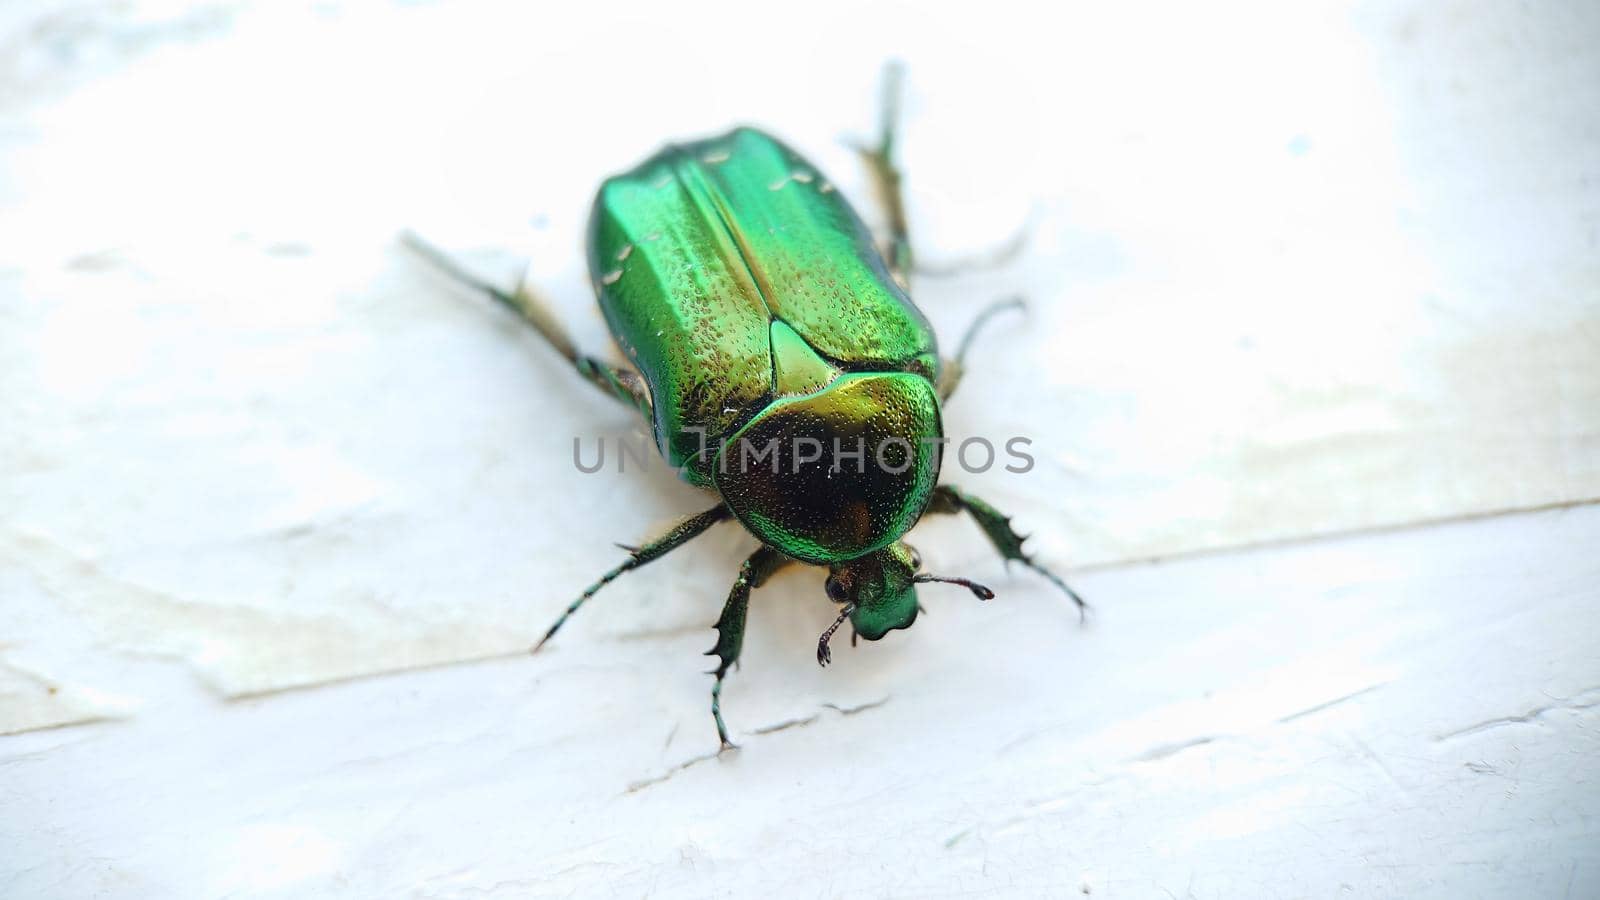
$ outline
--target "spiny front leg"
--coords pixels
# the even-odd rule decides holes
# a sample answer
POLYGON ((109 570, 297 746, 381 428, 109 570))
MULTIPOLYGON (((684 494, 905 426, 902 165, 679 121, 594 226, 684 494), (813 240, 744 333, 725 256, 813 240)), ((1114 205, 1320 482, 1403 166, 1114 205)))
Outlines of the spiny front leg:
POLYGON ((637 548, 625 547, 631 556, 621 564, 607 572, 573 601, 549 629, 542 639, 531 649, 536 653, 553 637, 571 615, 607 584, 626 572, 639 567, 662 556, 710 528, 714 524, 728 518, 731 513, 725 505, 720 505, 688 519, 656 538, 637 548))
POLYGON ((719 663, 713 673, 716 679, 712 689, 712 711, 722 751, 736 747, 729 738, 720 709, 720 693, 726 673, 738 660, 741 653, 751 590, 765 583, 778 569, 793 560, 764 545, 744 561, 717 623, 718 638, 715 646, 704 655, 719 657, 719 663))
POLYGON ((926 513, 954 513, 965 511, 971 515, 1003 558, 1017 561, 1045 577, 1062 590, 1077 606, 1081 621, 1085 619, 1088 604, 1058 576, 1032 559, 1022 548, 1026 537, 1018 534, 1010 527, 1010 519, 983 500, 949 485, 936 487, 926 513))

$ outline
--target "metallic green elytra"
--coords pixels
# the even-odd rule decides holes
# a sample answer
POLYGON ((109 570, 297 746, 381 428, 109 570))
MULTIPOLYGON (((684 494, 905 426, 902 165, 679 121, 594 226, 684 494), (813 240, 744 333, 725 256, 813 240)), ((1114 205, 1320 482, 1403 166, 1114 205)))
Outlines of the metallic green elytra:
POLYGON ((656 440, 664 457, 696 485, 714 487, 744 526, 767 545, 803 563, 832 564, 858 559, 897 540, 916 522, 937 480, 942 430, 934 385, 939 369, 935 338, 927 322, 894 280, 867 231, 840 193, 809 163, 768 135, 745 127, 707 141, 667 147, 630 172, 610 178, 600 187, 591 218, 589 263, 600 304, 613 334, 650 389, 656 440), (804 436, 816 439, 824 450, 818 462, 774 477, 770 467, 741 464, 740 454, 776 440, 780 457, 804 436), (906 471, 893 475, 876 466, 833 465, 832 448, 855 449, 859 440, 868 449, 896 437, 912 452, 906 471))
POLYGON ((919 609, 916 584, 939 581, 964 585, 984 600, 993 592, 966 579, 922 574, 920 558, 902 539, 924 514, 969 512, 999 552, 1047 576, 1083 609, 1083 602, 1060 579, 1030 559, 1006 517, 980 499, 938 482, 944 437, 941 405, 955 389, 972 335, 997 305, 978 317, 955 359, 941 358, 934 332, 905 291, 912 258, 893 155, 897 85, 891 69, 879 142, 861 151, 887 208, 886 253, 826 175, 775 138, 749 127, 691 143, 673 144, 600 186, 589 221, 589 269, 601 310, 631 369, 580 354, 540 300, 524 287, 510 294, 472 278, 434 249, 411 237, 412 246, 449 272, 522 314, 584 377, 647 417, 660 453, 688 482, 717 494, 718 504, 641 546, 572 602, 535 648, 541 647, 583 603, 620 574, 658 558, 722 520, 735 517, 762 546, 744 562, 718 621, 712 711, 723 748, 732 746, 719 708, 723 679, 740 654, 750 592, 789 562, 827 567, 826 593, 842 610, 817 643, 818 662, 828 664, 830 636, 847 620, 857 636, 873 641, 915 622, 919 609))

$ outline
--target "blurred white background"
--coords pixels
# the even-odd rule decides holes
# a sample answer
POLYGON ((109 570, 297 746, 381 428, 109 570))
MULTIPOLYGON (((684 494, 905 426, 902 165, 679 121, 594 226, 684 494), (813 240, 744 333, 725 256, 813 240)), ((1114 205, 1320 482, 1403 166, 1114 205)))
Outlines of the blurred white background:
POLYGON ((1577 3, 953 5, 50 2, 0 8, 0 734, 0 893, 10 896, 745 894, 1109 893, 1114 896, 1600 895, 1596 726, 1600 514, 1600 456, 1600 7, 1577 3), (588 348, 613 353, 585 282, 581 235, 595 185, 670 140, 756 123, 801 149, 877 220, 848 140, 871 133, 882 65, 907 63, 903 155, 918 253, 933 266, 982 254, 1026 231, 1023 253, 1002 268, 916 280, 913 293, 948 342, 994 297, 1023 293, 1031 311, 989 329, 946 419, 952 435, 1029 436, 1040 465, 1029 474, 946 475, 1006 509, 1098 608, 1083 630, 1044 582, 1004 571, 969 522, 928 522, 915 537, 931 566, 989 581, 1002 595, 987 606, 931 591, 919 626, 816 669, 813 639, 831 617, 816 572, 787 575, 757 595, 744 661, 724 701, 742 751, 715 761, 701 651, 749 538, 727 527, 609 589, 539 658, 522 651, 627 542, 707 503, 665 472, 583 475, 572 467, 571 439, 634 434, 631 414, 594 398, 524 327, 405 256, 394 237, 413 227, 505 285, 527 270, 588 348))

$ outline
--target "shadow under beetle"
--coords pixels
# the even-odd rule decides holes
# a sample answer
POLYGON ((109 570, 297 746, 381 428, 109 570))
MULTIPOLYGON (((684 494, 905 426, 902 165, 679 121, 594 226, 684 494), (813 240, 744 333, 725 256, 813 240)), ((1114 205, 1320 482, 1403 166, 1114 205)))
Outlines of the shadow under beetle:
POLYGON ((534 649, 540 649, 581 606, 616 577, 661 557, 719 522, 735 517, 763 545, 744 561, 717 622, 712 712, 723 749, 732 747, 719 707, 723 679, 740 654, 751 592, 790 562, 827 567, 826 595, 842 609, 816 645, 819 665, 830 662, 829 639, 847 619, 857 636, 874 641, 913 624, 919 611, 916 583, 961 584, 986 601, 994 592, 967 579, 919 573, 921 558, 901 539, 924 514, 968 512, 1004 559, 1018 561, 1053 581, 1083 610, 1086 604, 1062 580, 1029 557, 1007 517, 979 498, 937 482, 944 443, 940 408, 960 381, 966 349, 988 315, 1016 302, 993 305, 973 323, 953 359, 940 358, 933 329, 905 292, 912 256, 894 153, 899 71, 889 69, 878 141, 860 149, 885 208, 889 232, 883 252, 842 195, 812 165, 774 138, 748 127, 694 143, 669 145, 628 172, 607 179, 599 189, 589 224, 588 263, 601 311, 632 370, 580 354, 543 302, 523 285, 510 294, 469 275, 434 248, 407 234, 408 244, 443 270, 524 316, 584 379, 638 410, 651 425, 659 451, 689 482, 718 494, 719 503, 638 547, 572 602, 534 649), (802 441, 815 455, 794 451, 802 441))

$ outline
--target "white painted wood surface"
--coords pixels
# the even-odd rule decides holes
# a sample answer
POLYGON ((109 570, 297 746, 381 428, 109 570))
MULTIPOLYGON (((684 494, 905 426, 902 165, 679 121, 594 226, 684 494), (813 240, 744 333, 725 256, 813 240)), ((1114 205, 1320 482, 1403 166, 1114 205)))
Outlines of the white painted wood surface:
POLYGON ((244 701, 174 700, 131 721, 19 735, 0 743, 0 891, 8 897, 356 896, 360 897, 1089 895, 1120 897, 1593 897, 1600 893, 1600 559, 1600 507, 1589 506, 1095 572, 1080 579, 1102 605, 1086 630, 1048 594, 1005 581, 1006 595, 984 606, 945 597, 906 639, 839 653, 826 673, 810 658, 822 611, 804 602, 812 587, 786 577, 756 596, 745 669, 732 681, 727 702, 744 747, 718 759, 705 703, 708 680, 686 664, 710 639, 699 615, 630 639, 567 641, 547 656, 449 666, 244 701))
POLYGON ((704 6, 691 34, 680 5, 291 4, 67 1, 0 8, 0 897, 736 895, 1599 896, 1599 509, 1587 505, 1432 526, 1419 523, 1600 499, 1600 177, 1600 8, 1589 4, 1247 4, 1074 10, 812 3, 801 14, 742 3, 704 6), (581 275, 580 230, 594 183, 663 141, 753 119, 792 140, 859 198, 859 169, 837 139, 870 126, 877 65, 892 53, 912 71, 905 140, 917 236, 935 262, 980 251, 1030 221, 1027 250, 1006 270, 918 282, 917 299, 948 338, 993 296, 1025 292, 1031 318, 997 325, 947 417, 954 433, 1033 437, 1040 465, 1026 477, 949 475, 1015 513, 1050 561, 1094 565, 1073 579, 1098 606, 1084 630, 1043 583, 1002 571, 968 522, 930 522, 915 537, 930 565, 994 582, 996 602, 929 590, 918 627, 815 667, 813 639, 830 618, 815 572, 787 574, 756 596, 745 661, 726 698, 743 751, 715 760, 700 653, 747 539, 729 527, 613 587, 538 659, 521 650, 626 541, 706 501, 665 474, 582 476, 570 466, 571 437, 631 434, 627 412, 595 403, 526 332, 396 253, 394 234, 414 225, 508 281, 526 258, 586 346, 607 346, 581 275))
MULTIPOLYGON (((503 247, 505 255, 468 254, 486 273, 509 281, 525 255, 586 347, 608 347, 582 273, 581 232, 594 184, 663 141, 752 119, 792 139, 848 191, 860 187, 860 167, 837 138, 871 128, 880 60, 896 52, 913 72, 905 119, 912 211, 926 259, 945 260, 991 246, 1031 217, 1031 242, 1013 267, 956 279, 920 279, 916 297, 948 340, 992 297, 1020 291, 1033 302, 1029 319, 997 322, 945 420, 952 436, 1031 437, 1038 466, 1026 475, 949 473, 1027 523, 1042 555, 1061 564, 1100 564, 1600 497, 1600 367, 1595 366, 1600 66, 1585 35, 1600 32, 1600 7, 1472 8, 1310 6, 1085 13, 1036 30, 950 8, 910 17, 893 8, 817 7, 801 18, 734 5, 702 10, 716 54, 660 40, 686 18, 670 3, 562 13, 498 6, 64 4, 12 27, 0 191, 0 422, 0 563, 12 625, 0 650, 0 732, 127 715, 166 702, 175 663, 227 698, 516 651, 627 542, 706 502, 668 477, 581 476, 570 463, 572 437, 626 436, 638 428, 627 412, 594 399, 518 324, 446 286, 395 249, 396 232, 415 225, 452 248, 503 247)), ((609 601, 581 628, 648 626, 725 594, 736 540, 705 546, 654 608, 609 601)), ((930 566, 977 574, 990 557, 931 527, 930 566)))

